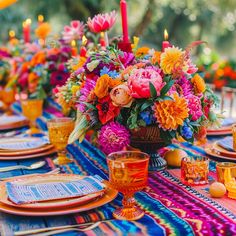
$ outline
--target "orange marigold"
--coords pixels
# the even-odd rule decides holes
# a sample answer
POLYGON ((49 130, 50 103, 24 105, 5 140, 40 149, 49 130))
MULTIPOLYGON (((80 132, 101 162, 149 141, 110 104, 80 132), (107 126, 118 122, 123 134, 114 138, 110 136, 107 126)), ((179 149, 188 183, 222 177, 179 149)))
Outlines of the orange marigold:
POLYGON ((195 74, 193 78, 191 79, 191 83, 192 82, 194 86, 194 90, 196 94, 201 93, 203 93, 206 89, 206 85, 204 80, 199 74, 195 74))
POLYGON ((187 102, 185 98, 180 98, 177 94, 176 92, 173 96, 173 100, 160 101, 160 102, 155 103, 154 107, 153 108, 154 110, 154 114, 161 128, 165 129, 166 130, 175 130, 177 129, 179 125, 183 125, 184 119, 185 119, 189 116, 188 111, 189 111, 187 102))
POLYGON ((145 47, 141 47, 140 49, 139 47, 135 53, 136 56, 139 57, 143 56, 147 54, 148 54, 148 53, 150 49, 151 48, 145 47))
POLYGON ((156 50, 151 59, 151 62, 154 64, 158 64, 156 63, 160 64, 160 60, 161 54, 163 52, 157 51, 156 50))
POLYGON ((45 39, 51 31, 51 27, 49 23, 45 22, 40 25, 38 27, 35 31, 36 36, 41 39, 45 39))

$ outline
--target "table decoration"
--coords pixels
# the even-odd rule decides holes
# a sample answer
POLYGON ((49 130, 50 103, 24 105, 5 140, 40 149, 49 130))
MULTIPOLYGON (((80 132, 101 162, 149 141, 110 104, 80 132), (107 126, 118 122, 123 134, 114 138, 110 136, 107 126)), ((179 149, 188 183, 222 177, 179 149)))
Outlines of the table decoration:
POLYGON ((134 193, 143 189, 147 185, 148 169, 149 156, 145 153, 132 151, 122 151, 120 152, 116 152, 112 153, 107 156, 107 161, 109 172, 109 181, 112 187, 120 192, 124 195, 122 202, 123 207, 115 210, 112 215, 117 219, 126 220, 135 220, 139 219, 144 215, 143 211, 135 206, 135 200, 133 197, 134 193))
POLYGON ((209 162, 208 158, 200 156, 199 157, 193 158, 184 157, 181 162, 181 180, 184 184, 189 185, 204 185, 208 183, 209 166, 209 162))
POLYGON ((50 143, 54 145, 57 150, 58 156, 58 157, 54 162, 59 165, 63 165, 68 163, 72 161, 72 160, 67 157, 66 152, 67 154, 66 148, 69 136, 73 130, 74 128, 74 120, 71 118, 56 118, 48 121, 47 124, 49 136, 49 139, 50 143))
POLYGON ((181 137, 187 141, 192 142, 196 136, 202 132, 202 128, 217 121, 218 116, 214 114, 213 109, 218 101, 211 90, 205 85, 204 81, 196 72, 196 67, 191 63, 190 56, 191 45, 185 51, 174 46, 167 48, 162 52, 147 48, 134 48, 132 53, 123 52, 113 47, 109 47, 105 50, 91 51, 85 63, 79 64, 80 66, 71 76, 66 85, 57 95, 59 98, 72 97, 72 102, 63 101, 68 107, 72 103, 77 109, 77 124, 69 140, 70 143, 77 139, 82 141, 89 130, 95 131, 95 138, 96 142, 103 152, 107 154, 113 151, 118 151, 130 144, 135 147, 152 154, 164 143, 169 143, 172 139, 181 137))

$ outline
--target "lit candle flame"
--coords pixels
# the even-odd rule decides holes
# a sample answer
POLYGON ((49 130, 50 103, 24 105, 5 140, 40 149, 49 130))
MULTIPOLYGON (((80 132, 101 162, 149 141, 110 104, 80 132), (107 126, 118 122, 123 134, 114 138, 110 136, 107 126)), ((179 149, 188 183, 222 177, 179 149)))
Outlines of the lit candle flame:
POLYGON ((10 30, 9 32, 9 36, 12 38, 16 37, 15 36, 15 31, 14 30, 10 30))
POLYGON ((31 20, 29 17, 28 19, 26 19, 25 23, 29 25, 30 25, 32 21, 31 20))
POLYGON ((166 42, 168 39, 168 33, 166 29, 164 31, 164 38, 166 42))
POLYGON ((82 40, 82 45, 85 46, 86 45, 88 40, 87 39, 85 35, 83 35, 82 40))
POLYGON ((38 22, 43 22, 44 20, 44 16, 42 15, 38 15, 38 22))
POLYGON ((71 41, 71 46, 74 47, 76 46, 76 41, 74 40, 71 41))

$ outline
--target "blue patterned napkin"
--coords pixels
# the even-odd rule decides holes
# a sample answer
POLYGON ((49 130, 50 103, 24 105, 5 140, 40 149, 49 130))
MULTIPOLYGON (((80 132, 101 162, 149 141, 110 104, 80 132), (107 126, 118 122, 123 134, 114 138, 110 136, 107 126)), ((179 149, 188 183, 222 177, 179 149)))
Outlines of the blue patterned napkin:
POLYGON ((23 184, 11 182, 6 182, 6 190, 9 198, 13 203, 17 204, 21 204, 37 202, 53 200, 60 199, 66 199, 70 198, 79 197, 101 191, 104 189, 104 185, 96 176, 92 177, 91 175, 80 180, 73 181, 67 182, 54 182, 39 184, 23 184))
POLYGON ((218 145, 223 148, 231 152, 235 152, 233 148, 233 139, 230 135, 230 137, 227 137, 222 139, 217 142, 218 145))

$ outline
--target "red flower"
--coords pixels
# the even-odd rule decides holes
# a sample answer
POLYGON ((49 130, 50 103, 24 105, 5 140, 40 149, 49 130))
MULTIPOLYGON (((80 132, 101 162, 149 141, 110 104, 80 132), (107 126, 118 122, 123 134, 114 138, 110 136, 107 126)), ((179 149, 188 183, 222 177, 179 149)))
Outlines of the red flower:
POLYGON ((119 107, 113 105, 111 100, 110 96, 107 96, 101 99, 98 99, 98 105, 96 107, 98 110, 99 119, 103 125, 107 123, 107 122, 112 120, 119 115, 120 111, 119 107))

